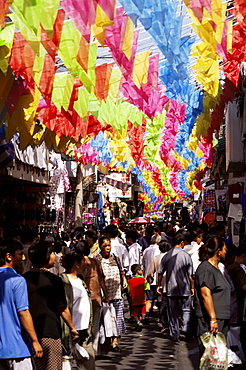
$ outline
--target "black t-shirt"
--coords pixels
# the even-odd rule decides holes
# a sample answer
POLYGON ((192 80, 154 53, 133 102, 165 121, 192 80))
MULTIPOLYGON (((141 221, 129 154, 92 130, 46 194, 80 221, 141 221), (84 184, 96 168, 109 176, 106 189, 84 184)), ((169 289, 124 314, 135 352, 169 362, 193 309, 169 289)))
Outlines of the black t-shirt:
POLYGON ((211 292, 214 304, 215 314, 216 312, 216 318, 221 319, 230 319, 230 298, 231 290, 229 285, 227 281, 219 269, 215 268, 210 262, 204 260, 198 267, 195 274, 195 310, 196 316, 201 317, 208 319, 209 317, 205 308, 203 302, 200 291, 201 287, 205 286, 209 288, 211 292))
POLYGON ((36 333, 39 338, 51 338, 56 339, 61 338, 61 332, 60 315, 58 309, 64 310, 67 306, 66 298, 62 281, 59 277, 46 270, 41 270, 41 272, 29 271, 23 275, 27 282, 29 298, 29 307, 33 320, 36 333))

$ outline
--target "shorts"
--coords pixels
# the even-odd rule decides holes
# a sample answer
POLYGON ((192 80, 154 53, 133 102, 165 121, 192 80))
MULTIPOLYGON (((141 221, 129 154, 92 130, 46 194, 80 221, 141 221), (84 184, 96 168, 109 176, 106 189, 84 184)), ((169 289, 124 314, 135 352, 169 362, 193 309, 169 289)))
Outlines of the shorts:
POLYGON ((27 357, 28 358, 5 359, 0 359, 0 369, 3 370, 11 370, 9 369, 16 370, 33 370, 36 368, 33 366, 33 362, 31 357, 27 357))
POLYGON ((134 316, 138 316, 145 315, 146 313, 146 305, 144 304, 142 305, 137 305, 131 306, 131 314, 132 318, 134 316))
POLYGON ((154 295, 154 291, 152 290, 145 290, 146 297, 146 301, 153 301, 154 295))

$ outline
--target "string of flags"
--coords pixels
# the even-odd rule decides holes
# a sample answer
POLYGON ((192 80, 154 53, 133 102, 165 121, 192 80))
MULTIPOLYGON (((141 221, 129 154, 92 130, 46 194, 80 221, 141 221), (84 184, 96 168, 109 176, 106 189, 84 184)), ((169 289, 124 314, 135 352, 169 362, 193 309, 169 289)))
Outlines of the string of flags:
POLYGON ((1 137, 8 142, 18 132, 22 149, 29 145, 40 145, 44 140, 48 147, 60 152, 65 152, 83 164, 91 163, 97 165, 102 164, 112 170, 133 173, 145 191, 140 196, 153 211, 161 211, 166 204, 182 199, 203 188, 200 182, 213 160, 213 132, 218 129, 222 121, 226 104, 234 99, 235 93, 239 91, 240 64, 246 59, 245 33, 246 29, 246 4, 240 0, 234 0, 233 5, 221 0, 159 0, 152 2, 145 0, 120 0, 120 4, 114 0, 38 0, 34 2, 23 0, 0 0, 0 115, 1 137), (147 49, 139 51, 140 39, 140 25, 148 32, 160 52, 155 53, 147 49), (189 18, 190 34, 183 35, 184 16, 176 10, 180 6, 189 18), (109 63, 99 63, 101 50, 111 57, 109 63))

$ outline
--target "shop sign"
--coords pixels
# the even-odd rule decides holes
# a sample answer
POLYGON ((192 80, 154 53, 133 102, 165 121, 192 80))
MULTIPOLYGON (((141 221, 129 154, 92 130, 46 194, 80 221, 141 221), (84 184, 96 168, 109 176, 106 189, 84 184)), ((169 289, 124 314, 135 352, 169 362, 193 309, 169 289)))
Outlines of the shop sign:
POLYGON ((122 198, 130 200, 132 199, 132 193, 131 178, 131 174, 127 173, 112 173, 104 177, 114 180, 118 183, 116 183, 117 187, 115 186, 109 185, 107 182, 107 186, 109 194, 109 198, 112 203, 118 199, 122 198), (128 185, 130 186, 125 186, 128 185))

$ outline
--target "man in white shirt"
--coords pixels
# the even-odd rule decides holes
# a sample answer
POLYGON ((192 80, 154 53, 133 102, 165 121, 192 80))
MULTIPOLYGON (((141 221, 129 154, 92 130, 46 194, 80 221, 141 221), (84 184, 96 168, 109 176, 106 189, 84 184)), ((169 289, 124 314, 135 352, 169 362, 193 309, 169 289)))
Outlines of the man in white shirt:
POLYGON ((138 239, 138 235, 136 231, 132 230, 126 232, 126 241, 129 247, 129 270, 127 274, 127 276, 131 277, 132 276, 131 267, 134 264, 142 264, 142 247, 135 241, 138 239))
POLYGON ((156 255, 160 254, 159 244, 161 240, 161 236, 158 234, 153 234, 151 238, 151 243, 149 247, 144 250, 143 255, 143 264, 145 273, 144 274, 145 278, 147 278, 148 271, 151 263, 153 259, 156 255))
MULTIPOLYGON (((150 241, 151 242, 150 246, 145 249, 143 253, 143 258, 144 274, 145 278, 147 278, 149 268, 151 263, 153 259, 156 255, 160 254, 159 244, 161 240, 161 236, 158 234, 153 234, 150 241)), ((145 323, 148 324, 150 312, 151 310, 154 297, 156 290, 156 282, 151 283, 151 289, 148 291, 146 291, 146 316, 145 323)))
POLYGON ((196 271, 201 262, 199 258, 199 250, 202 244, 203 244, 202 240, 202 236, 200 232, 199 232, 195 234, 193 232, 187 231, 185 233, 186 239, 185 244, 183 248, 183 250, 187 252, 191 257, 193 263, 194 275, 196 271))
MULTIPOLYGON (((164 240, 161 240, 159 244, 160 254, 157 255, 153 258, 147 273, 147 280, 149 284, 151 284, 156 285, 158 281, 158 270, 162 259, 167 252, 170 248, 170 246, 168 242, 164 240)), ((160 323, 161 321, 163 328, 162 326, 161 332, 165 332, 165 331, 169 330, 168 323, 167 312, 167 308, 166 285, 166 273, 164 273, 163 276, 161 283, 162 289, 162 293, 157 295, 158 306, 160 318, 160 323)))
POLYGON ((106 226, 104 233, 105 232, 106 237, 110 238, 111 242, 111 253, 119 257, 122 266, 125 272, 128 271, 129 267, 129 254, 127 249, 123 244, 118 241, 117 237, 119 232, 117 226, 113 224, 106 226))

